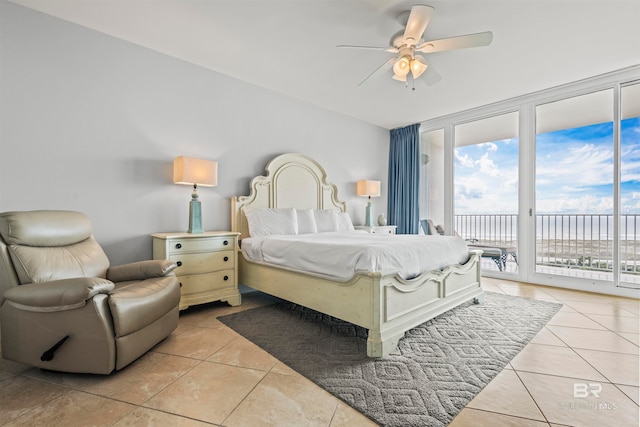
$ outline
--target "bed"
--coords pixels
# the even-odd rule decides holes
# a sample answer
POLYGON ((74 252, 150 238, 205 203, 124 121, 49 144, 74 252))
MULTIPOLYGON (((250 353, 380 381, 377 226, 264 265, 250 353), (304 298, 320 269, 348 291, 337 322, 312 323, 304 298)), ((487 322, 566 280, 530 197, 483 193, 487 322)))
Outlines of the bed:
MULTIPOLYGON (((368 357, 383 357, 393 352, 406 331, 467 301, 482 302, 482 294, 480 279, 480 261, 481 251, 469 251, 466 262, 452 264, 438 269, 423 272, 411 278, 403 278, 398 274, 383 274, 379 272, 359 272, 350 278, 331 278, 291 268, 274 266, 268 263, 249 260, 242 252, 238 255, 239 283, 260 291, 341 319, 368 329, 367 352, 368 357)), ((264 175, 253 178, 250 185, 250 194, 246 196, 233 196, 231 200, 231 230, 240 233, 240 241, 250 236, 246 213, 251 210, 268 208, 275 209, 290 208, 346 211, 346 204, 338 199, 337 188, 328 182, 324 168, 313 159, 297 153, 279 155, 267 164, 264 175)))

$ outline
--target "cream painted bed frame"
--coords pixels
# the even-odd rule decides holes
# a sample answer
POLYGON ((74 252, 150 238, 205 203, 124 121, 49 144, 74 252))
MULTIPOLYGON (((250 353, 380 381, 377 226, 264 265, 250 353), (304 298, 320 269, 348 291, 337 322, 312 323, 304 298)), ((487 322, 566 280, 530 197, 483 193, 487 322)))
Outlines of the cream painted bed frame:
MULTIPOLYGON (((352 323, 368 329, 367 354, 371 357, 382 357, 391 353, 406 331, 460 304, 473 299, 478 304, 482 299, 482 291, 480 283, 480 251, 471 251, 469 261, 463 265, 458 264, 449 266, 441 270, 427 272, 411 280, 405 280, 397 276, 383 276, 379 273, 358 274, 350 280, 342 282, 247 260, 239 253, 239 283, 261 291, 352 323)), ((266 175, 255 177, 251 182, 251 192, 249 196, 231 197, 232 231, 241 232, 240 239, 249 236, 244 209, 266 208, 333 209, 345 210, 345 203, 337 200, 337 187, 326 182, 326 172, 317 162, 300 154, 283 154, 270 161, 265 168, 266 175)))

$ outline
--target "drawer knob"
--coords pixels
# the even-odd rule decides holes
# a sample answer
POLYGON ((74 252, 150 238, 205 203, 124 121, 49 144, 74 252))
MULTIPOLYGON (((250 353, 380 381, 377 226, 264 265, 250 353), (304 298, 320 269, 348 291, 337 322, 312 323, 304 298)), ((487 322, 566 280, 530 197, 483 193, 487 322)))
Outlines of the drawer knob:
POLYGON ((224 281, 227 281, 229 278, 229 276, 225 275, 223 278, 224 281))
POLYGON ((176 249, 180 249, 182 248, 182 244, 181 243, 177 243, 175 246, 176 249))
POLYGON ((228 240, 224 240, 223 243, 224 246, 227 246, 229 244, 228 240))
POLYGON ((183 284, 182 286, 182 282, 179 282, 179 287, 182 288, 183 284))
POLYGON ((182 266, 182 261, 177 261, 177 265, 178 267, 182 266))
POLYGON ((222 259, 226 262, 229 260, 228 256, 226 256, 222 259))

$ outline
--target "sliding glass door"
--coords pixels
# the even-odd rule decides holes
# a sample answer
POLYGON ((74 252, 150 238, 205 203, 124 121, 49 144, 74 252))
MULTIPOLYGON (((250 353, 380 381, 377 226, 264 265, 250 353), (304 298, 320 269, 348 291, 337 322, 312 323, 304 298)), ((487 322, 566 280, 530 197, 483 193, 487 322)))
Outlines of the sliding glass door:
POLYGON ((640 82, 622 86, 620 93, 621 104, 620 113, 621 118, 620 133, 620 175, 620 185, 619 234, 620 238, 619 247, 620 282, 622 286, 630 285, 634 287, 640 285, 640 82))
POLYGON ((469 247, 483 250, 482 267, 484 271, 517 274, 518 270, 518 151, 518 112, 511 112, 455 125, 454 130, 454 231, 467 240, 469 247))
POLYGON ((592 283, 603 282, 640 284, 640 120, 638 116, 638 83, 621 87, 619 94, 621 107, 616 120, 616 91, 612 88, 538 105, 536 109, 535 174, 535 223, 536 249, 535 272, 547 275, 566 276, 587 279, 592 283))
POLYGON ((548 274, 612 281, 612 271, 614 242, 613 199, 614 178, 613 89, 609 89, 536 106, 536 183, 535 187, 536 225, 536 272, 548 274))

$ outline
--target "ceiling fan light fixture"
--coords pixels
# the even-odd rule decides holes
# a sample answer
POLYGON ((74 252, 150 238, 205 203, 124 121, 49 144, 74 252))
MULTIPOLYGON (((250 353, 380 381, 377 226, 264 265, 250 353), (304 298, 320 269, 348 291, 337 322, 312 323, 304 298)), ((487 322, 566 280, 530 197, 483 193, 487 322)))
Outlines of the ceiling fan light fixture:
POLYGON ((428 66, 425 62, 423 58, 421 56, 417 55, 410 62, 410 66, 412 74, 414 78, 418 78, 427 70, 428 66))
POLYGON ((392 77, 392 79, 402 82, 406 83, 407 81, 406 75, 404 76, 402 76, 395 74, 392 77))
POLYGON ((393 66, 394 76, 406 78, 407 74, 411 71, 410 64, 410 56, 402 56, 393 66))

